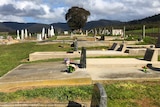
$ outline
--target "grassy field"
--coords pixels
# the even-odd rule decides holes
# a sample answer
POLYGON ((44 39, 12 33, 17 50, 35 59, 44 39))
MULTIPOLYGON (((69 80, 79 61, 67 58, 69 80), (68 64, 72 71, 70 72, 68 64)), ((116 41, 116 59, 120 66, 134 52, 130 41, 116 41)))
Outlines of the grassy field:
MULTIPOLYGON (((131 81, 112 81, 104 83, 103 84, 107 94, 108 107, 159 107, 160 105, 160 88, 159 81, 154 80, 156 81, 145 81, 141 82, 131 81)), ((92 97, 92 93, 93 87, 91 84, 91 86, 87 86, 69 87, 53 87, 39 88, 27 90, 21 90, 14 92, 8 93, 4 93, 0 92, 0 102, 30 102, 30 103, 34 102, 39 102, 43 103, 50 102, 64 102, 72 101, 79 102, 83 102, 90 101, 92 97)))
MULTIPOLYGON (((145 32, 148 33, 159 33, 159 28, 146 28, 145 32)), ((137 33, 142 33, 142 29, 140 29, 136 30, 126 31, 126 34, 137 33)))
MULTIPOLYGON (((107 93, 108 99, 108 106, 111 107, 159 107, 160 105, 160 80, 154 81, 149 81, 145 80, 147 81, 139 81, 141 82, 133 81, 114 81, 103 83, 103 85, 107 93)), ((0 102, 54 102, 81 101, 90 101, 91 99, 93 86, 91 84, 91 86, 69 87, 52 87, 36 88, 25 90, 19 90, 15 92, 6 93, 0 92, 0 102)), ((22 63, 29 63, 27 61, 30 53, 38 51, 67 51, 72 49, 69 44, 65 44, 63 48, 62 45, 64 45, 59 43, 55 44, 37 45, 35 44, 37 43, 32 42, 27 42, 29 43, 24 43, 9 45, 0 45, 0 76, 2 76, 10 70, 14 68, 18 65, 22 63)), ((93 47, 91 48, 87 48, 90 49, 100 49, 104 47, 93 47)), ((53 59, 49 60, 44 60, 47 61, 52 61, 63 60, 61 59, 53 59)), ((106 58, 110 58, 109 55, 108 57, 104 57, 106 58)), ((141 57, 139 56, 134 56, 137 57, 141 57)))

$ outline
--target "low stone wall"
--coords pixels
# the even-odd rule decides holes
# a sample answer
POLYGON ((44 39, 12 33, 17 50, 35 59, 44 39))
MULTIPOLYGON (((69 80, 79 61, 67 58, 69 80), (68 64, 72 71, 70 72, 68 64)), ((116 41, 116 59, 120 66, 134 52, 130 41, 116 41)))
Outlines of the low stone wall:
MULTIPOLYGON (((146 52, 146 49, 148 48, 127 48, 126 50, 128 53, 128 55, 133 56, 135 55, 136 56, 140 55, 138 56, 144 56, 146 52)), ((160 48, 156 48, 158 52, 158 55, 160 55, 160 48)), ((151 47, 151 49, 152 49, 152 48, 151 47)))
POLYGON ((117 43, 121 44, 124 43, 128 45, 129 44, 135 44, 139 42, 137 41, 123 41, 125 42, 121 41, 78 41, 78 47, 91 47, 100 46, 104 46, 108 47, 112 46, 112 44, 116 42, 117 43))
POLYGON ((29 54, 29 61, 43 60, 57 58, 73 58, 80 57, 80 53, 76 52, 72 53, 62 52, 37 52, 29 54))

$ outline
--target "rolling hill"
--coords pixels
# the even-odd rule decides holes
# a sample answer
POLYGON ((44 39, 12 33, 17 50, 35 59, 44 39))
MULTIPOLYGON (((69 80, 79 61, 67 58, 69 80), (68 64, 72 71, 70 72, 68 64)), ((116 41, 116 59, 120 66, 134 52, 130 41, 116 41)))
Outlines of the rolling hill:
MULTIPOLYGON (((135 26, 141 26, 143 24, 150 26, 159 26, 160 24, 160 14, 158 14, 156 15, 147 17, 143 19, 135 20, 127 22, 123 22, 114 20, 108 20, 102 19, 100 20, 87 22, 84 28, 85 29, 91 29, 99 27, 114 26, 112 27, 117 26, 115 27, 119 26, 123 26, 126 25, 127 27, 136 28, 135 26)), ((30 31, 28 32, 34 33, 41 32, 41 31, 43 27, 47 29, 52 25, 55 29, 60 31, 69 30, 69 28, 67 24, 68 23, 54 23, 50 24, 34 23, 26 23, 10 22, 1 22, 0 25, 0 32, 15 32, 16 30, 27 29, 30 31)))

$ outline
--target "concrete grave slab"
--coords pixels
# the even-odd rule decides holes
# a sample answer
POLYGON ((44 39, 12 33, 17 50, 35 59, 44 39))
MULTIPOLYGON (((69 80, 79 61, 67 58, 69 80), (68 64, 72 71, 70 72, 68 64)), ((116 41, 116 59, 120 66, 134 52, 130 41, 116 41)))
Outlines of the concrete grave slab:
POLYGON ((25 64, 19 65, 19 66, 12 70, 8 73, 2 77, 0 79, 0 91, 7 91, 21 88, 30 87, 49 86, 57 86, 74 85, 87 85, 92 83, 91 77, 90 76, 86 71, 85 69, 81 69, 77 68, 77 69, 75 72, 71 73, 63 72, 67 69, 66 65, 61 62, 47 62, 43 63, 27 64, 25 64))
POLYGON ((152 63, 153 66, 160 66, 160 63, 158 62, 152 62, 143 60, 139 60, 134 58, 95 58, 88 58, 87 61, 87 71, 91 76, 93 81, 104 80, 127 80, 144 79, 160 79, 160 72, 155 71, 151 69, 147 69, 148 73, 144 73, 142 67, 148 65, 146 64, 152 63))

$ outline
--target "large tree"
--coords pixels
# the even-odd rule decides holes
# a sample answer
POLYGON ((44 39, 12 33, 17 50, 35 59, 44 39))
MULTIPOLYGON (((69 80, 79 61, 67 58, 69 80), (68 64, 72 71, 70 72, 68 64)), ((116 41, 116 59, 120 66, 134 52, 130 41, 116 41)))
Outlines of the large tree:
POLYGON ((71 7, 66 14, 65 17, 66 20, 68 25, 71 29, 71 30, 75 30, 83 28, 86 22, 88 17, 90 14, 91 13, 83 8, 77 7, 71 7))

